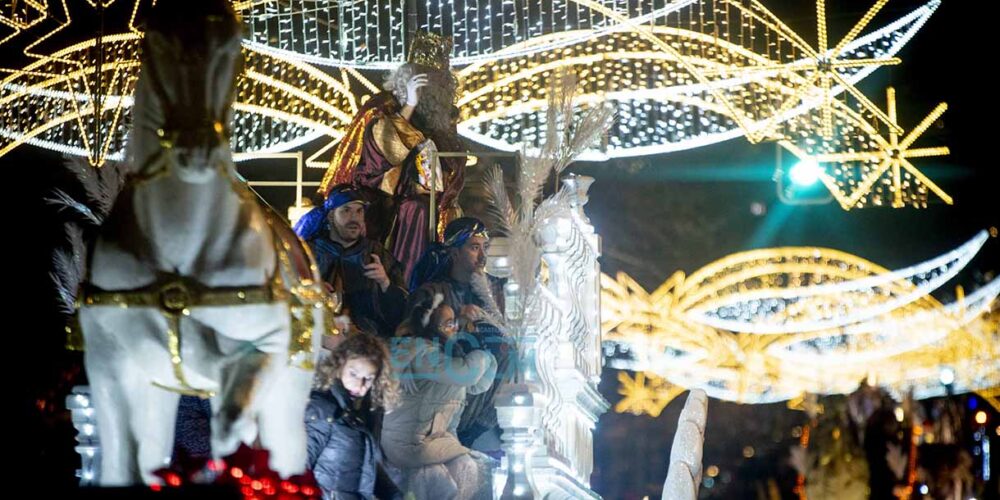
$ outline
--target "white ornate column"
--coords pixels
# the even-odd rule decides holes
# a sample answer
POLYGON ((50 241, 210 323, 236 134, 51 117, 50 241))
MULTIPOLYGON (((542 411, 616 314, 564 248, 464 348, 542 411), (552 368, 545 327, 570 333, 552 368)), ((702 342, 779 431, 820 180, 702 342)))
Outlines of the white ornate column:
POLYGON ((599 498, 590 488, 590 477, 593 467, 593 431, 597 420, 610 406, 597 390, 601 371, 599 281, 599 239, 583 211, 591 178, 570 176, 563 181, 569 195, 541 224, 535 236, 542 258, 541 278, 534 293, 528 290, 507 290, 511 299, 532 301, 520 333, 522 351, 518 382, 501 388, 496 398, 506 459, 507 478, 502 498, 599 498))

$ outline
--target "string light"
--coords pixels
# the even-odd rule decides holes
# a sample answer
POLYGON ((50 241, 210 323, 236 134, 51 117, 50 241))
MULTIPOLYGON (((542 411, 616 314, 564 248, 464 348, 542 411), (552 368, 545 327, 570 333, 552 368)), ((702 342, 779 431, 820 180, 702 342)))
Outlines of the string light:
MULTIPOLYGON (((890 60, 935 10, 938 2, 932 2, 884 28, 862 38, 849 39, 841 50, 843 64, 837 66, 835 84, 824 90, 800 74, 810 63, 810 49, 789 29, 755 2, 735 4, 716 2, 747 13, 760 37, 771 36, 785 51, 760 51, 753 41, 736 36, 739 26, 731 26, 732 33, 715 33, 711 20, 678 27, 684 9, 652 21, 641 30, 623 21, 618 24, 631 28, 613 31, 568 46, 546 47, 577 35, 571 32, 554 33, 502 49, 495 59, 470 65, 459 72, 465 90, 460 99, 460 133, 475 141, 506 150, 537 147, 544 138, 545 79, 555 70, 569 68, 581 76, 581 102, 608 100, 617 107, 619 126, 611 130, 605 143, 588 152, 583 158, 593 160, 668 152, 706 145, 742 135, 755 142, 787 130, 808 131, 813 138, 824 124, 812 115, 827 115, 837 122, 855 122, 860 114, 836 99, 817 99, 814 94, 835 96, 846 92, 859 103, 852 86, 876 69, 866 62, 890 60), (515 60, 503 58, 504 51, 527 51, 537 44, 546 48, 515 60), (654 41, 679 49, 667 50, 654 41)), ((862 106, 864 113, 883 116, 878 112, 862 106)))
MULTIPOLYGON (((102 110, 98 114, 91 103, 96 68, 89 58, 96 41, 90 40, 65 48, 14 73, 1 83, 0 106, 13 111, 0 117, 0 157, 23 142, 69 154, 88 156, 95 165, 123 157, 130 111, 133 104, 131 97, 139 65, 137 58, 141 36, 134 33, 123 33, 102 38, 106 60, 103 66, 105 84, 102 110), (95 125, 100 127, 101 145, 93 141, 95 125), (76 61, 75 65, 66 65, 66 60, 76 61)), ((306 64, 292 60, 283 60, 248 49, 244 52, 245 70, 237 82, 232 144, 235 152, 272 152, 285 150, 321 136, 337 138, 358 108, 351 90, 344 82, 363 78, 355 72, 341 71, 343 80, 338 80, 306 64)))
POLYGON ((783 140, 778 143, 802 160, 831 165, 821 177, 831 192, 845 210, 869 206, 914 207, 926 207, 928 190, 948 204, 953 204, 953 199, 911 163, 910 159, 949 155, 948 147, 910 148, 920 137, 947 109, 947 105, 942 102, 901 139, 895 130, 899 128, 897 120, 895 90, 890 87, 887 91, 887 112, 890 127, 887 138, 873 128, 864 126, 863 120, 854 120, 860 127, 853 127, 847 122, 838 122, 841 137, 833 141, 817 142, 783 140))
MULTIPOLYGON (((47 10, 36 1, 20 2, 9 12, 0 12, 0 23, 14 28, 14 34, 0 40, 0 47, 23 39, 25 56, 35 60, 23 67, 3 70, 7 74, 0 83, 0 106, 15 112, 0 115, 0 157, 24 142, 68 154, 87 156, 92 165, 98 166, 110 159, 123 159, 129 115, 133 102, 131 97, 139 66, 138 55, 142 32, 135 26, 142 0, 87 2, 70 4, 61 0, 61 15, 55 6, 47 10), (101 9, 101 15, 118 13, 121 20, 127 15, 127 24, 117 33, 104 34, 98 39, 85 40, 50 53, 40 49, 42 43, 73 24, 82 9, 101 9), (56 20, 57 26, 40 21, 47 17, 56 20), (109 9, 121 6, 114 13, 109 9)), ((284 151, 321 136, 336 140, 357 109, 353 88, 377 89, 356 71, 341 68, 338 78, 294 58, 282 57, 244 48, 245 70, 238 80, 233 128, 233 150, 240 153, 284 151)), ((250 9, 269 2, 233 2, 237 10, 250 9)))
POLYGON ((686 281, 677 302, 687 317, 693 321, 724 330, 764 334, 798 332, 835 328, 873 318, 904 306, 929 293, 956 275, 978 252, 987 239, 986 232, 981 232, 954 251, 916 265, 890 272, 844 253, 817 248, 791 248, 759 250, 735 254, 693 273, 686 281), (849 272, 869 271, 862 275, 845 274, 845 265, 849 272))
MULTIPOLYGON (((646 2, 607 0, 552 0, 550 12, 542 17, 533 5, 506 0, 470 0, 460 9, 445 0, 423 3, 416 13, 417 27, 454 37, 453 63, 463 79, 461 135, 503 151, 537 147, 544 136, 545 79, 555 69, 569 67, 584 77, 582 102, 608 100, 618 108, 621 126, 610 133, 606 142, 580 157, 589 160, 662 153, 697 147, 744 135, 753 142, 769 138, 788 122, 816 107, 822 108, 823 126, 844 113, 831 97, 846 92, 871 113, 880 113, 852 86, 882 64, 898 62, 893 57, 939 6, 934 0, 879 31, 857 38, 886 0, 880 0, 833 50, 818 52, 758 2, 684 0, 657 7, 646 2), (730 11, 740 14, 743 23, 725 23, 730 11), (441 21, 448 10, 451 22, 441 21), (772 40, 763 49, 760 40, 772 40)), ((328 66, 391 69, 405 58, 406 27, 398 1, 352 2, 290 0, 286 2, 239 2, 250 34, 248 44, 261 52, 328 66)))
MULTIPOLYGON (((974 391, 992 405, 1000 393, 993 374, 1000 371, 1000 343, 997 338, 997 319, 990 309, 1000 292, 1000 279, 995 279, 967 296, 959 290, 958 299, 945 305, 935 300, 921 284, 895 280, 912 275, 907 270, 891 271, 849 254, 826 249, 782 248, 743 252, 710 264, 688 277, 678 271, 654 292, 648 292, 626 275, 602 276, 602 325, 604 354, 608 366, 638 372, 634 378, 623 373, 619 381, 623 399, 616 411, 657 415, 672 398, 685 389, 701 388, 714 398, 747 403, 764 403, 790 400, 804 394, 847 394, 856 389, 859 380, 874 380, 898 396, 911 391, 916 399, 974 391), (793 329, 761 330, 753 326, 769 317, 770 311, 762 307, 731 331, 691 320, 690 307, 726 296, 740 304, 767 292, 777 297, 809 296, 812 308, 823 309, 823 303, 849 302, 851 311, 873 307, 880 310, 893 294, 909 294, 918 289, 921 295, 878 313, 853 315, 832 327, 810 331, 793 329), (888 291, 888 295, 862 293, 864 283, 888 291), (939 376, 942 370, 949 371, 946 385, 939 376)), ((967 251, 970 258, 982 243, 980 235, 962 247, 929 262, 937 266, 963 268, 967 251)), ((814 318, 793 324, 813 327, 814 318)))
MULTIPOLYGON (((455 38, 453 65, 464 68, 460 134, 482 143, 505 150, 537 147, 544 136, 545 80, 554 69, 568 67, 581 74, 584 106, 607 100, 616 106, 620 123, 603 143, 580 156, 586 160, 653 154, 698 147, 743 135, 754 142, 771 137, 779 130, 825 130, 830 123, 858 121, 834 96, 847 92, 869 114, 880 115, 850 86, 893 57, 939 6, 934 0, 882 29, 858 38, 885 0, 879 0, 828 56, 810 46, 756 0, 684 0, 657 7, 645 2, 609 0, 552 0, 551 11, 542 17, 527 3, 510 0, 471 0, 458 9, 446 0, 423 3, 416 13, 418 28, 441 32, 455 38), (732 12, 739 13, 741 23, 726 22, 732 12), (820 108, 818 122, 810 114, 820 108)), ((236 151, 279 151, 301 144, 304 137, 322 134, 336 141, 356 105, 348 88, 306 63, 333 65, 372 93, 378 89, 350 68, 391 68, 404 59, 407 36, 401 1, 343 2, 328 0, 289 0, 285 2, 234 1, 246 24, 248 54, 274 62, 278 68, 246 73, 253 84, 240 86, 245 99, 237 105, 236 151)), ((121 157, 137 44, 124 43, 120 36, 141 37, 134 23, 141 2, 133 1, 127 33, 102 37, 102 45, 113 53, 99 71, 79 53, 35 54, 34 47, 71 23, 70 9, 59 26, 33 42, 26 50, 50 66, 38 70, 46 78, 25 85, 27 70, 16 70, 1 87, 15 109, 33 111, 15 114, 12 122, 0 123, 0 156, 22 142, 89 157, 94 164, 121 157), (94 89, 91 84, 97 73, 108 73, 101 81, 116 82, 119 88, 94 89), (91 94, 107 98, 101 111, 87 108, 91 94), (75 81, 68 89, 76 98, 51 99, 75 81), (103 140, 95 145, 88 133, 103 140)), ((27 6, 9 16, 18 35, 36 25, 41 13, 27 6)))

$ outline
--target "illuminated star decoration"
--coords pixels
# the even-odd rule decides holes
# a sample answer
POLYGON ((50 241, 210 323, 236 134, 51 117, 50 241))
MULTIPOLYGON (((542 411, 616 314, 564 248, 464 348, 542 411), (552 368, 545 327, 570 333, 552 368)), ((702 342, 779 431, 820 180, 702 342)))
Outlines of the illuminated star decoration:
POLYGON ((884 113, 845 78, 843 71, 899 64, 900 60, 896 57, 880 58, 851 58, 845 49, 861 32, 889 0, 878 0, 842 39, 836 46, 830 49, 828 39, 825 0, 817 0, 816 4, 818 48, 813 49, 790 29, 775 18, 775 22, 789 34, 789 39, 808 57, 790 63, 761 67, 746 67, 750 73, 768 72, 803 73, 804 80, 794 92, 760 129, 748 134, 748 138, 753 142, 773 134, 787 113, 801 103, 817 103, 822 116, 821 136, 828 138, 833 136, 833 116, 835 111, 833 85, 838 85, 857 101, 860 107, 891 127, 895 127, 888 116, 884 113))
POLYGON ((614 410, 618 413, 631 413, 637 415, 645 414, 654 418, 658 417, 667 404, 687 389, 670 384, 658 376, 641 372, 636 373, 635 378, 631 378, 627 372, 622 371, 617 375, 620 383, 619 392, 624 398, 615 405, 614 410))
MULTIPOLYGON (((6 70, 0 81, 0 108, 11 112, 0 114, 0 157, 24 143, 86 158, 96 168, 109 160, 121 160, 124 155, 128 118, 133 102, 131 96, 138 73, 141 33, 134 24, 140 9, 151 4, 145 0, 91 0, 75 3, 67 10, 65 0, 60 0, 64 12, 51 8, 47 15, 50 22, 30 24, 26 13, 19 8, 12 14, 0 10, 0 20, 5 25, 34 27, 14 41, 25 43, 24 54, 35 61, 18 68, 6 70), (39 45, 71 24, 81 9, 98 8, 109 20, 107 34, 60 48, 39 45)), ((273 152, 290 149, 321 136, 337 139, 357 109, 353 88, 362 87, 372 90, 374 86, 355 70, 341 69, 339 78, 308 64, 244 48, 246 64, 237 84, 232 144, 235 153, 273 152)))
MULTIPOLYGON (((103 165, 114 148, 120 145, 115 131, 119 128, 127 100, 120 97, 130 95, 135 79, 135 70, 126 62, 115 59, 115 51, 121 47, 120 37, 112 36, 100 44, 94 39, 51 54, 43 53, 42 44, 71 25, 73 21, 73 11, 69 8, 66 0, 58 0, 62 15, 57 17, 55 8, 51 9, 36 1, 10 4, 10 12, 0 12, 0 23, 16 28, 12 34, 0 40, 0 45, 49 18, 58 24, 24 47, 23 54, 38 61, 22 69, 0 69, 11 74, 2 80, 4 91, 0 96, 0 102, 10 105, 23 96, 35 94, 40 99, 46 99, 46 92, 61 93, 67 97, 62 102, 73 109, 63 123, 73 123, 76 129, 75 134, 82 142, 82 147, 92 166, 103 165), (40 9, 38 17, 29 18, 30 9, 40 9)), ((44 128, 38 127, 23 132, 23 136, 8 144, 0 142, 0 156, 21 142, 34 139, 44 128)), ((126 6, 130 13, 128 27, 132 35, 140 33, 134 24, 141 0, 117 3, 126 6)), ((89 6, 102 12, 114 6, 116 0, 86 0, 89 6)), ((17 130, 21 127, 3 122, 4 135, 9 137, 11 128, 17 130)))
POLYGON ((891 86, 887 91, 887 109, 890 127, 888 140, 880 134, 871 135, 877 148, 869 151, 822 153, 810 155, 786 140, 779 143, 801 159, 809 159, 818 164, 839 164, 831 170, 826 168, 820 178, 845 210, 873 205, 882 205, 884 191, 888 190, 892 208, 901 208, 907 206, 926 207, 926 191, 932 192, 949 205, 953 203, 953 199, 918 169, 909 159, 943 156, 950 154, 947 147, 910 148, 947 109, 947 103, 940 103, 901 139, 896 130, 902 131, 898 124, 895 91, 891 86))

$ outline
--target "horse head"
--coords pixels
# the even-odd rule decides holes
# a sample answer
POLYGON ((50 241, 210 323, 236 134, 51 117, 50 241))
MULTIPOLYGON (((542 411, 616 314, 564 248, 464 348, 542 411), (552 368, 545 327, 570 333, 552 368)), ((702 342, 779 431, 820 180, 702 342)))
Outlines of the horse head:
POLYGON ((218 171, 224 171, 231 155, 229 140, 237 78, 243 67, 240 23, 228 0, 174 0, 167 2, 158 2, 149 15, 142 45, 142 66, 135 93, 133 150, 140 176, 166 172, 177 176, 186 183, 204 183, 218 171))

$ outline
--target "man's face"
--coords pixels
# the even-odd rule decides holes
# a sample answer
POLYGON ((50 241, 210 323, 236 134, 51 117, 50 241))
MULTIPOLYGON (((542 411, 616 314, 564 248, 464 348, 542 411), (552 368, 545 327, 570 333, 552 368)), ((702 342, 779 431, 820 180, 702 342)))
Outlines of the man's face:
POLYGON ((470 274, 484 268, 486 264, 486 258, 489 243, 487 238, 480 236, 472 236, 460 247, 453 251, 453 269, 464 274, 470 274))
POLYGON ((363 203, 359 202, 351 202, 336 208, 328 213, 328 219, 331 229, 331 236, 345 243, 350 243, 360 239, 364 231, 364 214, 365 208, 363 203))

